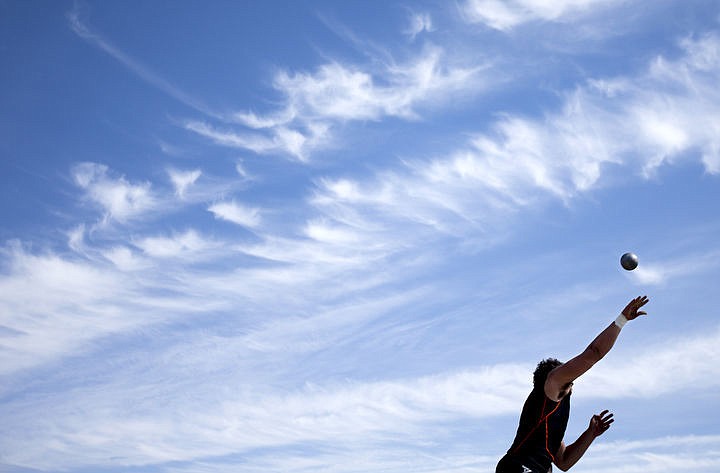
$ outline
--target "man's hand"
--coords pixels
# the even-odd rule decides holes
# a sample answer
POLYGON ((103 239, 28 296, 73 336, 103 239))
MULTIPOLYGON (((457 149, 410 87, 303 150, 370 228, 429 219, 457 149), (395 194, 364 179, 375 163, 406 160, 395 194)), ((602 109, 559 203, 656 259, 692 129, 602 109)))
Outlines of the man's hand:
POLYGON ((646 312, 637 310, 649 302, 648 296, 639 296, 634 299, 624 308, 622 312, 623 316, 628 320, 633 320, 638 317, 642 315, 646 315, 646 312))
POLYGON ((584 454, 594 439, 603 434, 610 426, 614 420, 613 415, 608 410, 604 410, 600 414, 592 416, 588 429, 582 433, 578 439, 572 444, 567 446, 561 441, 560 446, 554 458, 554 462, 562 471, 566 471, 572 467, 584 454))
POLYGON ((597 437, 601 435, 607 430, 614 421, 613 416, 614 415, 607 410, 603 410, 599 415, 593 415, 590 422, 588 430, 591 434, 593 438, 597 437))

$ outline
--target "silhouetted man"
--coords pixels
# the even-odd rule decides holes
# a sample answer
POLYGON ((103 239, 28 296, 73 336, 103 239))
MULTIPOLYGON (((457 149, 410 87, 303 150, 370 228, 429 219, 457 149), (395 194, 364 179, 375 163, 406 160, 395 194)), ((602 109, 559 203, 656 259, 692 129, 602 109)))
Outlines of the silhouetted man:
POLYGON ((546 473, 552 470, 552 463, 565 472, 572 467, 583 455, 594 439, 606 431, 614 420, 612 414, 605 410, 591 418, 588 429, 584 431, 576 441, 566 446, 563 439, 570 412, 570 397, 574 380, 586 372, 610 351, 625 323, 647 313, 638 310, 649 301, 646 295, 634 299, 626 306, 616 320, 600 333, 583 352, 565 363, 552 358, 541 361, 535 370, 533 380, 534 386, 523 407, 516 436, 508 452, 498 463, 495 473, 546 473))

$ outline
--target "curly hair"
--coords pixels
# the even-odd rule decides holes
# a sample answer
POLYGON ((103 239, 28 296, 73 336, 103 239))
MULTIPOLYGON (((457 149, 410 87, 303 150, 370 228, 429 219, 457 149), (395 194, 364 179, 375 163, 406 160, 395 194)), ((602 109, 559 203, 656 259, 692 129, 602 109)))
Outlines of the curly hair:
POLYGON ((535 387, 544 385, 547 376, 555 367, 564 364, 558 360, 554 358, 548 358, 539 362, 533 374, 533 383, 535 387))

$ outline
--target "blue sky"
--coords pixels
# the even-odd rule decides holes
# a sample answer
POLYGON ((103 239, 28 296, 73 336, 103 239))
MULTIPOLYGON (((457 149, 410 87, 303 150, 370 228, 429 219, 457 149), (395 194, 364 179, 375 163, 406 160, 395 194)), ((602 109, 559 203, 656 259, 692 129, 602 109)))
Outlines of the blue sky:
POLYGON ((709 472, 720 468, 718 282, 720 274, 720 4, 710 1, 557 0, 529 0, 241 2, 56 2, 0 1, 0 193, 0 471, 19 472, 490 472, 512 440, 536 361, 549 356, 567 359, 578 353, 636 295, 649 294, 648 317, 627 324, 614 350, 576 384, 566 443, 578 437, 593 413, 610 408, 618 419, 572 470, 580 472, 709 472), (631 273, 620 269, 619 256, 627 250, 638 254, 641 266, 631 273))

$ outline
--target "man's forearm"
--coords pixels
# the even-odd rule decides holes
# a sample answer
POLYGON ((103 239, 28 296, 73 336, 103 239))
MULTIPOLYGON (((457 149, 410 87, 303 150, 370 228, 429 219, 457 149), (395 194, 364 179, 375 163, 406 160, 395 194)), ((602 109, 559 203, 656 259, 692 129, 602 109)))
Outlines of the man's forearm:
POLYGON ((618 337, 621 329, 614 323, 612 323, 596 337, 586 349, 589 350, 595 355, 597 362, 601 359, 610 351, 618 337))
POLYGON ((565 471, 572 467, 584 454, 595 438, 589 429, 582 433, 574 443, 565 447, 563 457, 557 465, 560 468, 565 471))

